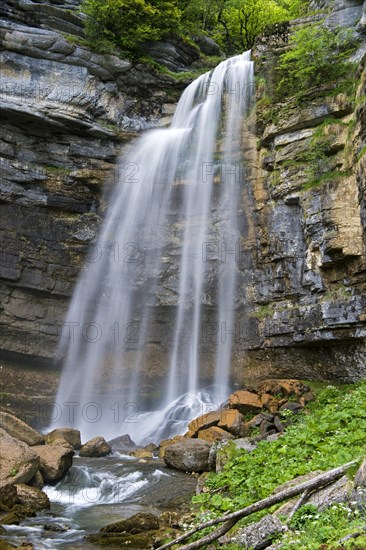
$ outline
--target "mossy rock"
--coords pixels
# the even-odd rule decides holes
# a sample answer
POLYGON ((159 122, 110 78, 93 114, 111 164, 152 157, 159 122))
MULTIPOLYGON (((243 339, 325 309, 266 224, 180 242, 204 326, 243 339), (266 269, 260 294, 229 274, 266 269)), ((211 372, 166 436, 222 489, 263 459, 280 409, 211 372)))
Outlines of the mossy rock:
POLYGON ((138 513, 126 519, 107 525, 100 529, 100 534, 109 533, 130 533, 134 535, 143 532, 148 531, 159 530, 159 522, 158 518, 154 515, 149 513, 138 513))
POLYGON ((127 548, 137 550, 148 550, 154 548, 154 546, 156 531, 148 532, 136 534, 135 535, 124 533, 99 533, 85 537, 87 541, 100 546, 105 546, 111 548, 127 548))
POLYGON ((36 513, 35 508, 23 506, 18 504, 12 507, 12 511, 7 514, 0 519, 0 524, 7 525, 19 525, 19 523, 27 517, 36 517, 36 513))

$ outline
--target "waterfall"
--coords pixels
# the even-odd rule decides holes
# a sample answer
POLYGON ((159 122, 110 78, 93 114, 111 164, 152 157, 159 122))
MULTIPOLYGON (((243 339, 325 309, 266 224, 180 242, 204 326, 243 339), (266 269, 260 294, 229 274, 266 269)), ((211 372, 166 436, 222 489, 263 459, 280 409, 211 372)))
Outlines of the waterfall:
POLYGON ((60 345, 66 357, 53 415, 53 425, 70 425, 81 430, 84 439, 99 434, 111 439, 127 432, 137 442, 154 440, 183 431, 191 418, 203 412, 205 403, 220 403, 228 394, 230 383, 230 361, 234 335, 237 276, 239 268, 236 251, 240 240, 240 219, 241 197, 244 181, 242 158, 243 142, 243 122, 251 104, 253 81, 253 65, 248 52, 222 62, 212 71, 197 78, 183 93, 169 128, 149 131, 133 143, 130 153, 121 159, 119 165, 119 182, 112 195, 98 241, 91 249, 87 264, 79 279, 64 326, 60 345), (144 381, 146 374, 158 381, 158 397, 154 412, 146 412, 144 381), (162 355, 154 358, 151 350, 156 348, 156 329, 164 324, 166 365, 160 364, 162 355), (209 358, 210 384, 201 371, 203 341, 211 354, 209 358), (214 322, 203 327, 204 308, 214 310, 214 322), (155 320, 157 310, 170 312, 166 320, 155 320))

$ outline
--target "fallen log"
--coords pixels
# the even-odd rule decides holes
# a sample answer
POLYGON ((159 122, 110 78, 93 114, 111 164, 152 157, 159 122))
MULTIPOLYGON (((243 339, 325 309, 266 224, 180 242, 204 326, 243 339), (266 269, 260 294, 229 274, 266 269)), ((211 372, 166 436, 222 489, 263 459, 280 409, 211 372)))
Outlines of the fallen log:
POLYGON ((199 548, 216 540, 226 533, 241 519, 264 509, 272 506, 302 493, 306 493, 327 485, 342 477, 349 468, 361 460, 360 458, 318 475, 316 477, 272 495, 264 499, 235 512, 219 517, 201 524, 172 541, 161 546, 156 550, 165 550, 186 540, 194 534, 206 528, 223 523, 220 528, 201 539, 187 545, 182 546, 179 550, 191 550, 199 548))

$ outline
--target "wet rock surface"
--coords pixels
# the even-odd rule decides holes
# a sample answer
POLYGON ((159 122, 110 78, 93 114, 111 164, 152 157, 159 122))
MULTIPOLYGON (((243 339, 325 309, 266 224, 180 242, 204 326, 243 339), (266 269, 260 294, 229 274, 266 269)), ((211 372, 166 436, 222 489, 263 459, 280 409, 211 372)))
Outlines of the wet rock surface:
MULTIPOLYGON (((247 341, 237 350, 245 349, 248 357, 243 361, 246 381, 254 381, 266 377, 296 377, 300 371, 303 378, 335 379, 339 381, 356 380, 365 376, 365 296, 364 277, 360 274, 365 272, 365 184, 364 157, 356 156, 365 134, 364 100, 356 108, 348 94, 332 92, 332 87, 320 90, 309 89, 299 105, 294 98, 287 98, 257 111, 258 152, 249 161, 253 194, 251 198, 253 213, 249 222, 252 232, 246 239, 247 261, 251 266, 246 301, 250 309, 248 321, 241 321, 247 341), (311 175, 318 167, 300 160, 323 132, 328 145, 327 174, 323 181, 311 184, 311 175)), ((253 52, 258 76, 266 78, 266 94, 272 95, 276 85, 274 73, 279 56, 288 43, 289 33, 307 21, 317 21, 318 14, 293 23, 282 31, 259 39, 253 52)), ((330 12, 323 12, 329 29, 339 25, 355 29, 362 15, 362 1, 333 3, 330 12)), ((365 40, 361 37, 355 58, 359 61, 356 98, 363 97, 366 78, 365 67, 365 40)), ((330 8, 326 1, 319 9, 330 8)))
POLYGON ((58 428, 47 434, 46 439, 46 444, 53 444, 59 439, 63 439, 72 446, 75 450, 79 450, 81 446, 81 440, 80 431, 75 429, 69 428, 58 428))
POLYGON ((19 504, 31 508, 35 510, 42 510, 50 508, 50 502, 48 496, 42 491, 34 487, 31 487, 25 484, 17 484, 16 487, 17 496, 19 504))
POLYGON ((15 416, 4 411, 0 411, 0 427, 13 437, 29 445, 29 446, 40 445, 44 443, 44 437, 35 430, 29 426, 24 422, 15 416))
POLYGON ((164 459, 167 466, 186 472, 201 472, 209 470, 209 454, 211 445, 208 442, 197 439, 187 439, 169 445, 165 448, 164 459))
MULTIPOLYGON (((122 174, 116 162, 120 152, 139 131, 167 123, 174 110, 174 104, 184 83, 177 83, 168 75, 158 74, 144 64, 134 64, 117 56, 97 54, 64 34, 83 38, 83 20, 77 9, 79 2, 50 3, 6 1, 0 7, 2 122, 0 133, 1 165, 0 192, 0 229, 3 244, 0 277, 0 348, 19 358, 54 359, 59 338, 71 336, 63 325, 68 303, 88 248, 98 232, 105 206, 101 188, 104 181, 110 190, 122 174)), ((365 105, 361 100, 366 79, 365 60, 360 57, 356 108, 345 94, 311 94, 303 103, 276 104, 274 121, 258 117, 257 129, 245 138, 244 154, 248 179, 239 210, 243 237, 236 250, 240 287, 237 294, 238 311, 232 372, 236 381, 274 376, 331 379, 347 382, 365 376, 365 223, 365 156, 358 158, 365 138, 365 105), (291 165, 298 154, 307 149, 316 129, 330 117, 343 124, 353 123, 352 133, 338 124, 330 125, 331 144, 329 157, 333 167, 344 174, 318 186, 306 187, 306 168, 291 165)), ((149 367, 145 372, 148 389, 163 377, 171 338, 179 281, 175 267, 177 243, 172 241, 166 257, 167 272, 157 298, 155 334, 148 347, 149 367)), ((280 33, 259 40, 253 53, 258 75, 270 75, 291 31, 287 24, 280 33)), ((362 2, 334 4, 327 25, 349 25, 362 31, 364 14, 362 2)), ((207 266, 208 287, 204 315, 204 326, 214 324, 216 291, 211 287, 220 254, 219 242, 207 266)), ((201 370, 209 376, 213 359, 210 338, 204 338, 201 370)), ((181 47, 179 66, 196 55, 181 47)), ((179 236, 179 221, 173 230, 179 236)), ((206 42, 199 47, 215 47, 206 42)))
POLYGON ((39 458, 40 464, 40 471, 45 482, 55 482, 61 479, 66 473, 72 465, 72 460, 74 453, 74 451, 61 445, 47 445, 43 446, 33 447, 39 458))
POLYGON ((123 145, 143 129, 159 126, 161 119, 171 117, 177 97, 184 84, 175 82, 170 76, 157 73, 146 65, 133 63, 113 55, 99 55, 83 45, 83 16, 78 12, 79 2, 25 2, 6 0, 0 5, 1 113, 2 123, 0 133, 0 230, 2 242, 2 262, 0 270, 0 298, 2 306, 0 312, 0 348, 18 357, 53 358, 62 330, 67 305, 89 245, 98 231, 104 207, 101 188, 106 181, 112 188, 123 176, 116 164, 123 145))
POLYGON ((1 457, 0 464, 0 482, 25 483, 31 480, 38 470, 40 462, 35 447, 31 448, 25 443, 12 437, 2 429, 0 429, 0 453, 1 457))
POLYGON ((89 441, 84 444, 80 447, 79 455, 83 457, 102 457, 107 455, 111 453, 111 449, 110 445, 106 442, 104 438, 100 436, 96 436, 89 441))

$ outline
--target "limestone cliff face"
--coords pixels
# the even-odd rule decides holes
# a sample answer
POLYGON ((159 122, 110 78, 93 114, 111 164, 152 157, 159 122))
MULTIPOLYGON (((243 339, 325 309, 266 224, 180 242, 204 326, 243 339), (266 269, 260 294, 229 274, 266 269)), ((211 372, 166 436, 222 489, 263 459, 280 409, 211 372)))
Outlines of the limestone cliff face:
MULTIPOLYGON (((252 165, 253 204, 251 272, 247 288, 247 328, 249 336, 246 346, 246 377, 260 377, 264 375, 296 375, 350 380, 366 376, 366 356, 365 185, 365 108, 366 71, 365 38, 354 58, 359 61, 356 99, 345 94, 334 95, 331 90, 309 90, 308 96, 300 105, 292 100, 269 107, 259 107, 257 124, 258 154, 252 165), (308 162, 299 160, 320 138, 326 145, 325 156, 308 162), (309 175, 322 162, 327 162, 325 177, 312 181, 309 175)), ((259 40, 255 54, 257 74, 266 77, 267 84, 271 84, 277 57, 287 45, 289 29, 283 28, 277 35, 259 40)), ((362 20, 366 3, 354 1, 335 1, 332 10, 295 23, 297 25, 325 17, 329 26, 339 25, 364 31, 362 20)))
POLYGON ((167 123, 184 84, 177 84, 171 77, 157 74, 146 66, 133 64, 113 55, 98 55, 82 45, 83 19, 77 11, 79 0, 70 0, 43 2, 4 0, 0 7, 0 112, 2 121, 0 131, 0 219, 1 245, 0 292, 0 349, 29 357, 52 358, 55 353, 59 332, 78 273, 84 261, 89 242, 95 236, 103 209, 101 189, 104 183, 116 183, 118 176, 116 164, 122 145, 140 130, 167 123))
MULTIPOLYGON (((123 146, 141 130, 166 123, 183 86, 167 75, 158 75, 144 65, 134 65, 115 56, 95 54, 82 45, 82 16, 77 12, 78 0, 40 2, 4 0, 0 7, 0 74, 2 123, 0 130, 0 223, 1 241, 0 304, 0 349, 16 356, 49 360, 54 357, 65 312, 90 242, 95 237, 103 212, 102 185, 114 184, 118 177, 117 160, 123 146)), ((366 221, 365 156, 366 120, 366 59, 360 46, 357 101, 345 95, 319 94, 313 89, 301 106, 292 101, 272 106, 272 121, 265 109, 258 107, 256 133, 249 129, 250 147, 244 152, 250 182, 243 191, 243 234, 239 249, 241 287, 238 296, 238 319, 233 362, 235 378, 241 381, 269 375, 350 380, 366 375, 366 272, 365 231, 366 221), (335 176, 309 186, 308 166, 296 162, 296 157, 310 146, 320 126, 328 138, 328 164, 335 176)), ((271 80, 277 57, 287 44, 288 35, 287 31, 259 41, 254 54, 257 73, 271 80)), ((336 0, 328 17, 329 24, 358 28, 361 33, 366 29, 366 2, 351 0, 336 0)), ((171 321, 176 300, 174 288, 166 284, 159 301, 158 323, 164 333, 161 346, 154 352, 158 359, 154 373, 159 372, 171 321)), ((191 52, 176 53, 168 60, 172 68, 195 57, 191 52)), ((314 2, 316 8, 329 7, 330 2, 314 2)), ((210 346, 208 341, 206 360, 210 370, 210 346)), ((212 304, 207 303, 207 317, 209 321, 212 304)), ((216 266, 210 263, 209 278, 216 266)))

